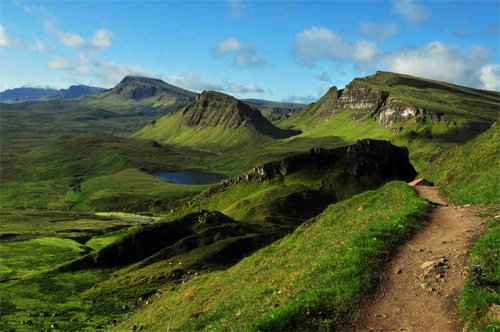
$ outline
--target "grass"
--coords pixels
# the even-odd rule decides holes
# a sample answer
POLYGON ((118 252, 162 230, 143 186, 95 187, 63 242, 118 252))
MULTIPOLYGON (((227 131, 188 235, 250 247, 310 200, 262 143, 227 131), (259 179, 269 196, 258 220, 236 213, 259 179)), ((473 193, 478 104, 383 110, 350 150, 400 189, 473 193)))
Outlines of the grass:
POLYGON ((392 182, 375 191, 369 191, 344 201, 332 205, 313 221, 302 225, 291 235, 257 252, 226 271, 196 277, 175 289, 154 297, 153 303, 134 314, 117 328, 123 329, 134 324, 143 324, 149 329, 160 329, 169 326, 174 330, 271 330, 330 329, 342 326, 351 315, 355 314, 358 304, 373 288, 377 272, 390 251, 400 242, 421 226, 429 209, 428 203, 417 196, 413 189, 400 182, 392 182))
POLYGON ((131 232, 136 229, 142 227, 142 223, 85 213, 53 211, 16 211, 3 209, 1 213, 0 234, 0 313, 0 331, 48 330, 53 323, 63 330, 84 330, 108 319, 104 316, 84 314, 92 306, 91 301, 81 296, 81 292, 93 286, 110 275, 111 270, 101 270, 83 271, 76 273, 56 273, 51 271, 58 266, 81 256, 131 232), (33 325, 22 324, 22 321, 33 321, 33 325))
POLYGON ((500 318, 498 309, 500 304, 500 222, 498 218, 489 225, 488 231, 474 244, 471 252, 470 267, 470 272, 461 295, 458 313, 464 324, 472 331, 498 331, 500 328, 500 318))
POLYGON ((5 243, 0 243, 0 257, 2 257, 0 264, 0 280, 13 279, 21 277, 25 277, 44 270, 49 266, 54 266, 78 257, 83 253, 89 251, 89 248, 82 245, 73 240, 54 237, 40 237, 35 239, 5 243))
POLYGON ((205 185, 182 185, 167 182, 149 174, 140 171, 136 169, 126 169, 112 175, 96 177, 82 183, 80 191, 73 199, 73 208, 78 209, 100 211, 122 211, 129 212, 144 211, 166 211, 191 198, 208 187, 205 185))
POLYGON ((500 129, 498 125, 494 125, 487 131, 463 145, 445 152, 428 167, 423 173, 426 177, 444 187, 444 191, 453 203, 458 204, 472 204, 476 203, 491 204, 500 204, 500 193, 499 181, 500 177, 500 161, 498 157, 500 154, 500 129))

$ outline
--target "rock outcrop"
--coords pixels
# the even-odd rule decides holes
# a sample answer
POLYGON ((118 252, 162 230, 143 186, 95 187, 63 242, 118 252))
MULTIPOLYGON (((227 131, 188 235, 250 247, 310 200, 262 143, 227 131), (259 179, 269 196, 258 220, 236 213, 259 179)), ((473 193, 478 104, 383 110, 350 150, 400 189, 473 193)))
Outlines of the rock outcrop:
MULTIPOLYGON (((404 79, 392 73, 377 72, 376 74, 360 79, 355 79, 346 86, 344 90, 339 90, 334 85, 316 104, 315 108, 305 111, 314 113, 314 117, 325 118, 346 110, 354 110, 353 119, 358 119, 362 117, 377 118, 380 125, 386 127, 390 127, 398 125, 415 118, 415 122, 423 123, 427 121, 431 121, 440 122, 443 114, 420 106, 412 105, 407 102, 396 99, 389 91, 393 84, 399 84, 397 79, 404 79), (378 89, 379 85, 387 87, 378 89)), ((405 78, 403 82, 409 82, 419 87, 423 84, 417 85, 414 79, 405 78)), ((428 83, 433 87, 432 83, 428 83)))
POLYGON ((396 99, 389 97, 386 101, 385 105, 380 109, 379 116, 379 124, 385 127, 389 127, 401 122, 406 121, 413 119, 417 122, 424 123, 428 118, 436 122, 440 122, 442 114, 431 111, 421 107, 411 106, 406 105, 396 99))
POLYGON ((318 169, 340 167, 347 176, 359 177, 366 176, 371 178, 375 181, 382 183, 391 180, 397 180, 410 181, 414 179, 417 173, 408 158, 409 153, 406 147, 398 147, 387 141, 367 139, 358 140, 355 144, 333 149, 314 148, 307 152, 290 156, 280 160, 263 164, 254 168, 245 174, 213 186, 200 195, 208 196, 223 190, 231 184, 247 181, 262 181, 272 179, 276 177, 289 175, 307 167, 314 167, 318 169))
POLYGON ((355 80, 348 84, 338 98, 338 102, 332 106, 333 114, 343 110, 350 109, 359 110, 364 113, 374 115, 384 104, 389 94, 388 92, 376 90, 359 83, 355 80))

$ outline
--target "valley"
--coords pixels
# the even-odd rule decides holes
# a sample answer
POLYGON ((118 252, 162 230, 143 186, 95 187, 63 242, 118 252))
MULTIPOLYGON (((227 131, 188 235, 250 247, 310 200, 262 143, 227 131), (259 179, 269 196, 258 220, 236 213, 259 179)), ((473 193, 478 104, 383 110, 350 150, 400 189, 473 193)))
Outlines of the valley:
POLYGON ((5 331, 40 330, 166 330, 248 330, 263 331, 352 329, 365 312, 367 301, 377 294, 381 274, 399 247, 427 226, 435 205, 407 184, 419 176, 440 186, 452 205, 472 204, 483 217, 484 227, 475 229, 476 238, 488 229, 472 250, 471 267, 480 266, 484 274, 464 276, 466 293, 459 300, 460 323, 477 329, 497 327, 488 310, 498 302, 498 268, 492 258, 498 256, 498 178, 500 94, 387 71, 355 79, 342 90, 332 86, 321 99, 308 105, 252 99, 243 101, 222 92, 206 91, 198 94, 152 78, 126 76, 113 88, 76 99, 54 99, 0 104, 1 149, 0 300, 0 328, 5 331))

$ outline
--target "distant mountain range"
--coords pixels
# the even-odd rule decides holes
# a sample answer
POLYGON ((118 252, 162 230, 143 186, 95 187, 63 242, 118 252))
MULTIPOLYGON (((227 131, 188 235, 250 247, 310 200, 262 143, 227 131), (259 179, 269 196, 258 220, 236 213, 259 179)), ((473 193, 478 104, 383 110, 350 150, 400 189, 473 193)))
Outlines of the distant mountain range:
POLYGON ((0 102, 19 102, 39 100, 61 99, 77 98, 106 90, 104 88, 81 85, 71 85, 69 88, 65 89, 40 88, 30 87, 25 87, 10 89, 0 92, 0 102))

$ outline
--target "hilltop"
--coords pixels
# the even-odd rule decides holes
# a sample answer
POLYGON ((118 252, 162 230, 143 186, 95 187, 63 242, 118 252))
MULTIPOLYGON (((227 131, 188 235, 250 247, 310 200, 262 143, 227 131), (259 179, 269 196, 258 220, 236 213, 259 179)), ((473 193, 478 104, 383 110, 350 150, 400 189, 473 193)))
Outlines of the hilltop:
POLYGON ((465 143, 490 127, 498 118, 500 102, 500 93, 469 88, 407 75, 387 72, 379 72, 363 78, 356 78, 343 89, 332 87, 322 98, 287 118, 275 123, 281 127, 303 131, 299 138, 337 137, 349 143, 362 137, 389 140, 395 144, 409 146, 411 160, 419 170, 425 168, 440 152, 456 145, 465 143))
POLYGON ((381 127, 395 127, 403 125, 410 120, 421 123, 442 123, 451 128, 459 128, 463 126, 472 130, 479 131, 485 130, 489 125, 497 119, 500 100, 500 92, 480 90, 432 80, 396 73, 378 71, 374 74, 363 78, 356 78, 342 89, 332 86, 325 95, 316 102, 309 105, 299 112, 288 122, 298 126, 317 122, 347 110, 353 111, 352 120, 367 118, 374 119, 381 127))
POLYGON ((255 143, 256 140, 285 138, 291 136, 292 132, 281 130, 266 119, 258 110, 231 96, 219 92, 209 91, 204 91, 192 102, 183 108, 152 122, 137 133, 134 137, 153 139, 163 143, 197 147, 202 148, 222 148, 247 143, 255 143))

